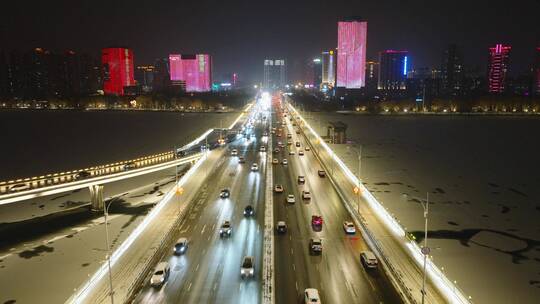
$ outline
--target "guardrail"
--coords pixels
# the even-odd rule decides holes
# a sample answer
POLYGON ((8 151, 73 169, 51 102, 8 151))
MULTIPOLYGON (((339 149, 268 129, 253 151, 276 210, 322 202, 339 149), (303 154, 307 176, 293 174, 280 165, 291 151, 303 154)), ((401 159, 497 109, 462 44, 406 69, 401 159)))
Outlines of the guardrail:
POLYGON ((273 183, 272 150, 272 136, 268 136, 267 150, 266 173, 265 206, 264 238, 263 253, 263 270, 262 295, 262 304, 274 304, 275 300, 274 279, 274 244, 273 223, 274 219, 273 216, 273 192, 272 187, 273 183))
POLYGON ((168 151, 162 153, 134 159, 97 166, 76 170, 38 176, 28 178, 12 180, 0 182, 0 194, 17 193, 15 192, 31 190, 48 186, 61 184, 78 180, 121 172, 131 169, 143 167, 174 160, 175 156, 174 151, 168 151))
MULTIPOLYGON (((417 243, 406 238, 406 230, 390 214, 382 205, 357 178, 317 133, 312 128, 291 104, 287 103, 290 109, 295 115, 295 119, 299 119, 301 123, 297 124, 299 128, 305 126, 315 139, 338 165, 352 184, 360 186, 360 192, 371 208, 382 222, 392 233, 404 250, 415 262, 417 267, 422 267, 423 259, 423 255, 420 248, 417 243)), ((427 259, 427 273, 429 278, 439 292, 448 302, 466 304, 471 303, 471 296, 466 297, 463 291, 444 275, 444 273, 433 263, 431 259, 427 259)), ((418 302, 412 294, 410 289, 402 279, 403 275, 389 260, 387 254, 385 254, 379 242, 368 228, 363 219, 360 221, 373 246, 380 251, 381 256, 385 262, 389 262, 388 266, 390 271, 397 277, 393 278, 402 285, 403 293, 414 303, 418 302)), ((350 200, 345 198, 346 205, 352 215, 357 215, 361 220, 361 216, 355 211, 350 200)), ((315 147, 306 133, 302 128, 305 137, 316 151, 315 147)), ((339 192, 343 192, 340 185, 336 183, 335 185, 339 192)), ((319 158, 323 164, 322 158, 319 158)))

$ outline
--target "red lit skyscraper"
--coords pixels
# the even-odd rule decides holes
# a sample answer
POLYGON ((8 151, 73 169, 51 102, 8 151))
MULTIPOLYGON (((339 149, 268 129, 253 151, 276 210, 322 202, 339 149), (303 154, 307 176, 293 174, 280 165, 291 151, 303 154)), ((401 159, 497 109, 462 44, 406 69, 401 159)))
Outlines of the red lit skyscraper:
POLYGON ((510 46, 505 46, 501 44, 498 44, 494 47, 490 48, 490 54, 488 66, 488 77, 489 93, 500 93, 504 92, 506 76, 508 68, 509 55, 511 48, 510 46))
POLYGON ((346 19, 348 20, 338 22, 338 35, 337 58, 337 87, 343 87, 351 89, 361 88, 365 86, 365 71, 366 53, 367 31, 367 22, 356 19, 346 19))
POLYGON ((170 66, 170 76, 172 82, 185 82, 186 92, 206 92, 211 90, 212 79, 211 78, 211 58, 208 54, 186 55, 172 54, 169 56, 170 66))
POLYGON ((102 60, 104 79, 103 87, 106 94, 121 95, 125 95, 125 88, 135 86, 134 75, 133 50, 124 48, 107 48, 102 50, 102 60))

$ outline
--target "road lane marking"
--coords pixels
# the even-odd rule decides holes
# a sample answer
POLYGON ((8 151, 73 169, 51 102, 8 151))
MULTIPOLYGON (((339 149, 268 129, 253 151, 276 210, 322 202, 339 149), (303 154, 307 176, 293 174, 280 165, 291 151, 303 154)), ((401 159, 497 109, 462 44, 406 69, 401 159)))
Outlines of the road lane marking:
POLYGON ((295 283, 296 290, 298 293, 298 284, 296 280, 295 283))
POLYGON ((217 287, 217 283, 218 282, 214 283, 213 290, 214 291, 215 291, 217 287))
POLYGON ((187 291, 189 292, 191 288, 192 284, 190 281, 187 291))
POLYGON ((290 251, 291 253, 292 256, 294 254, 293 249, 292 247, 290 251))
POLYGON ((206 227, 206 224, 205 224, 202 229, 201 232, 201 236, 204 232, 206 227))
POLYGON ((293 265, 293 269, 295 272, 296 268, 295 270, 295 264, 293 262, 292 267, 293 265))

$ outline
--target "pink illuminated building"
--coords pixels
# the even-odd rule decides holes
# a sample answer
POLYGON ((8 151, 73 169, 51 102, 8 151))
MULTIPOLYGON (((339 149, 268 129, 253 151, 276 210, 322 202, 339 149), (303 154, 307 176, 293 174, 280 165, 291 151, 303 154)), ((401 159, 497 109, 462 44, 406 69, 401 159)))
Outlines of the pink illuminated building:
POLYGON ((509 56, 511 48, 510 46, 505 46, 501 44, 498 44, 493 47, 489 49, 490 54, 488 68, 488 84, 490 93, 503 93, 505 89, 506 76, 508 69, 509 56))
POLYGON ((367 39, 367 22, 355 19, 338 22, 338 35, 337 58, 337 81, 336 86, 351 89, 357 89, 365 86, 366 45, 367 39))
POLYGON ((211 74, 211 57, 206 54, 189 55, 171 54, 169 57, 171 82, 183 82, 186 92, 206 92, 211 90, 212 79, 211 74))
POLYGON ((126 91, 126 88, 132 88, 135 86, 134 73, 133 52, 131 49, 123 48, 106 48, 102 50, 102 62, 104 77, 103 88, 105 94, 112 95, 125 95, 126 91))

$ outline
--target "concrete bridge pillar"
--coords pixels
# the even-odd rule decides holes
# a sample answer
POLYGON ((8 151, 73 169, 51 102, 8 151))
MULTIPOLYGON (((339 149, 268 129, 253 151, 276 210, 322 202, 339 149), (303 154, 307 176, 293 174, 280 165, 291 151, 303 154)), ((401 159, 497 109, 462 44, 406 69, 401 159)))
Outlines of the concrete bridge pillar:
POLYGON ((104 210, 103 189, 103 185, 93 185, 89 187, 90 195, 91 207, 92 211, 102 211, 104 210))

